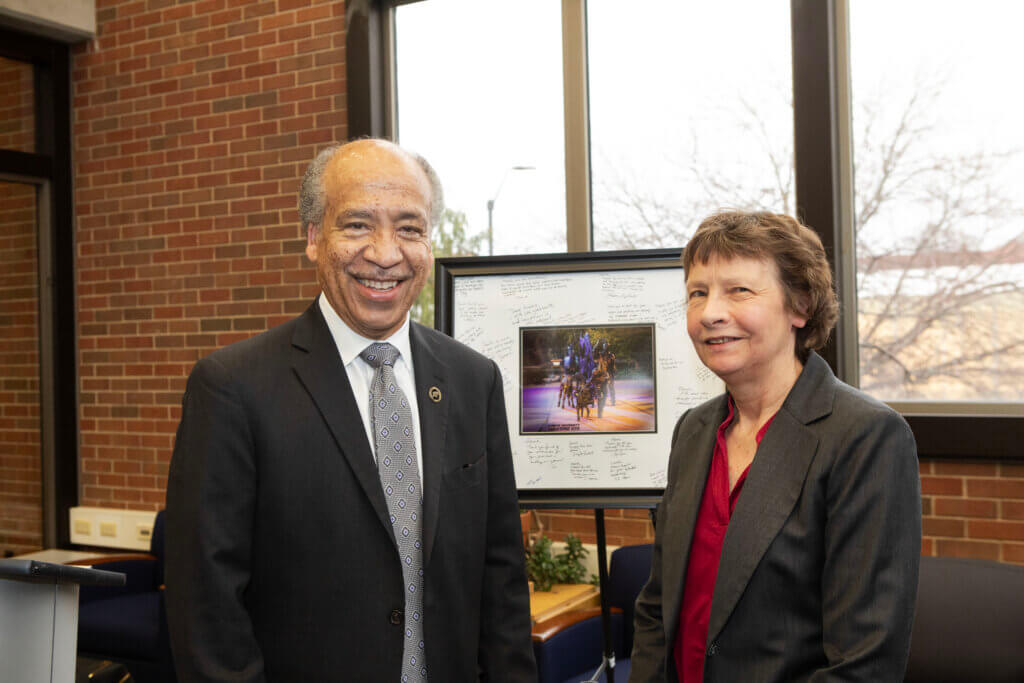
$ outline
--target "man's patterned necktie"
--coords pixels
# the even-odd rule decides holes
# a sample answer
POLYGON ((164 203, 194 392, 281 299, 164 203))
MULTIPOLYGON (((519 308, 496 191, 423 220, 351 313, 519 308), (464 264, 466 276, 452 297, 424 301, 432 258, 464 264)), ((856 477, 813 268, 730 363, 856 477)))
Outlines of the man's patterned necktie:
POLYGON ((370 387, 371 422, 378 470, 402 564, 403 584, 405 588, 405 636, 403 652, 402 683, 411 683, 427 680, 423 624, 423 584, 421 525, 421 490, 411 408, 395 377, 394 364, 400 352, 389 343, 373 343, 359 355, 375 370, 370 387))

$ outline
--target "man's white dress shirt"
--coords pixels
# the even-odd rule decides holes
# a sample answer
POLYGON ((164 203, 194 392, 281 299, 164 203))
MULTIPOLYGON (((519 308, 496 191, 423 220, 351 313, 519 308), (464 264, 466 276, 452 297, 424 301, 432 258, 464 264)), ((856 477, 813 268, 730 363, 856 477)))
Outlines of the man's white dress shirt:
POLYGON ((375 442, 372 434, 371 415, 369 408, 370 390, 374 369, 360 357, 360 353, 371 344, 379 342, 388 342, 398 349, 400 356, 394 367, 395 375, 399 386, 410 403, 417 454, 417 462, 421 483, 423 479, 423 453, 409 332, 410 322, 408 313, 401 328, 390 337, 382 340, 369 339, 351 330, 332 307, 322 292, 318 300, 319 305, 343 362, 360 414, 371 451, 375 456, 375 442))

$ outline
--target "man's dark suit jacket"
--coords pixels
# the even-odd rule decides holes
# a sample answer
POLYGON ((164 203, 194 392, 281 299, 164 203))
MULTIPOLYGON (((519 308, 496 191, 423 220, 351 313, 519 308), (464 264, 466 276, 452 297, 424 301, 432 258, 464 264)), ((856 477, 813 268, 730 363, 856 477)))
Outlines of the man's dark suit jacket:
MULTIPOLYGON (((346 681, 398 683, 401 673, 404 593, 397 549, 373 455, 342 361, 316 302, 301 317, 251 339, 226 347, 199 361, 189 378, 170 471, 167 498, 167 613, 178 675, 184 681, 346 681)), ((426 656, 430 680, 439 683, 484 680, 529 681, 535 678, 521 534, 500 373, 492 361, 435 331, 413 323, 410 333, 422 440, 426 656), (440 391, 440 401, 429 398, 433 387, 440 391)))
MULTIPOLYGON (((919 471, 914 439, 905 421, 885 405, 840 382, 819 356, 813 353, 759 445, 727 529, 711 605, 704 674, 707 682, 861 681, 875 683, 901 681, 908 654, 918 574, 921 535, 919 471)), ((679 615, 691 539, 719 426, 728 413, 724 394, 684 414, 676 426, 668 472, 668 484, 658 511, 651 577, 638 599, 630 681, 678 681, 672 653, 679 626, 679 615)))

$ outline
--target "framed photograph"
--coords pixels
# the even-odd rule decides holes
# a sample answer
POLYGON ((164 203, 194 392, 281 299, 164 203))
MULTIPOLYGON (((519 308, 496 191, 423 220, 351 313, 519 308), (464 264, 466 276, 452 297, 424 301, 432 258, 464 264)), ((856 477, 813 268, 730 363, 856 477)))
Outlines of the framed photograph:
POLYGON ((724 391, 723 383, 700 363, 686 333, 684 279, 679 250, 661 250, 437 259, 435 327, 493 359, 501 371, 517 483, 521 502, 572 506, 647 506, 657 500, 663 491, 673 428, 680 414, 724 391))
POLYGON ((639 324, 523 327, 520 331, 520 434, 543 434, 656 433, 655 348, 655 324, 639 324))

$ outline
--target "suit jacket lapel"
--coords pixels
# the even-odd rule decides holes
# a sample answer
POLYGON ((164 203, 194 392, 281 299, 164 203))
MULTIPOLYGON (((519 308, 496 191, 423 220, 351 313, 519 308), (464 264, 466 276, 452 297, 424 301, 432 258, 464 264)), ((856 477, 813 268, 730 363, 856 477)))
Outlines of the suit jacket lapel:
POLYGON ((423 534, 424 538, 423 561, 424 567, 428 566, 438 527, 440 484, 443 476, 448 414, 448 408, 451 399, 446 380, 447 366, 441 358, 439 349, 428 338, 418 324, 412 323, 410 331, 422 446, 421 460, 423 464, 423 534))
POLYGON ((809 467, 816 454, 819 440, 806 425, 831 412, 835 388, 835 379, 827 365, 817 354, 812 353, 801 374, 772 423, 758 448, 727 529, 713 595, 708 628, 708 644, 718 637, 766 551, 781 529, 801 494, 809 467))
POLYGON ((666 520, 662 547, 663 569, 663 616, 668 642, 673 642, 677 631, 687 565, 695 524, 712 458, 717 428, 727 413, 727 398, 723 395, 712 410, 706 412, 703 418, 695 419, 677 435, 672 455, 680 464, 675 479, 677 483, 673 493, 672 521, 666 520))
POLYGON ((371 447, 367 440, 357 404, 336 346, 316 302, 298 319, 292 341, 294 347, 299 350, 295 355, 293 369, 313 400, 328 426, 338 446, 368 498, 379 519, 394 543, 393 530, 371 447))

